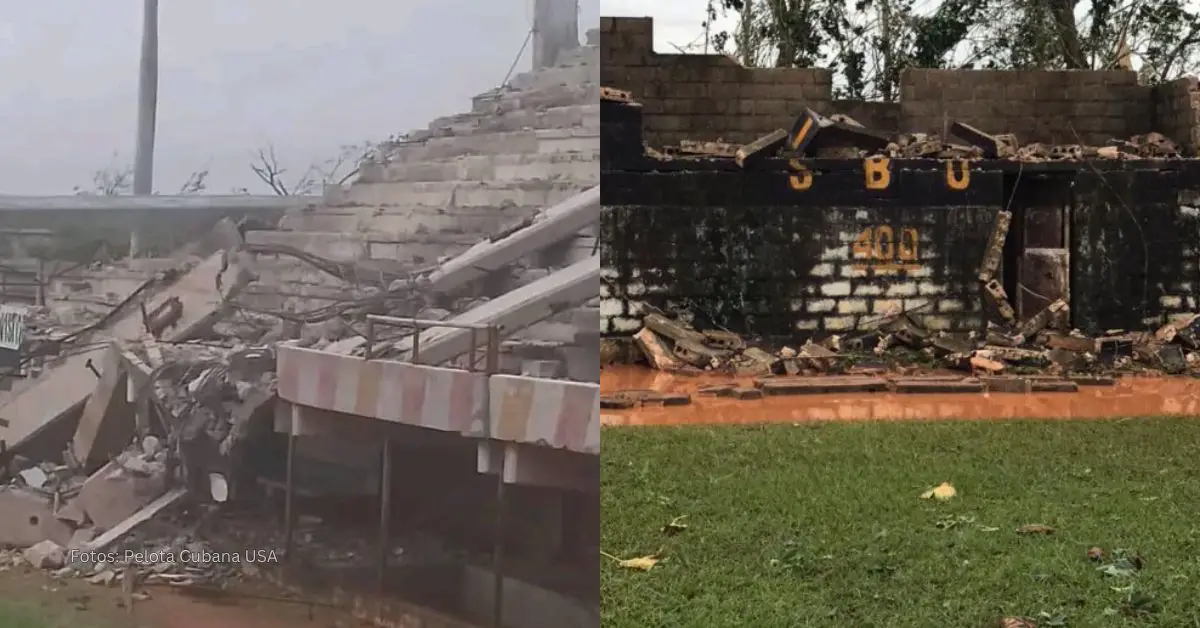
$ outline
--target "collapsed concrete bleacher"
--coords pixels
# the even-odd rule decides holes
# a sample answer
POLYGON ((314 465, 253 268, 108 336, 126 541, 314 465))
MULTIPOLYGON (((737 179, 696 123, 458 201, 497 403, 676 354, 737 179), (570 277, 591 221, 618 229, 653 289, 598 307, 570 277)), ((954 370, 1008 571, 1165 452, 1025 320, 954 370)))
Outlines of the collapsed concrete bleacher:
MULTIPOLYGON (((474 256, 491 246, 520 254, 499 256, 487 274, 470 277, 471 289, 454 284, 455 292, 477 298, 476 306, 597 256, 598 200, 566 220, 586 225, 569 235, 545 227, 545 219, 560 220, 564 207, 581 203, 575 196, 599 185, 599 91, 598 32, 591 31, 586 45, 562 54, 556 66, 517 75, 507 85, 475 96, 471 111, 438 119, 381 149, 375 162, 362 166, 360 175, 351 185, 328 189, 324 205, 287 214, 277 229, 247 232, 250 246, 285 246, 328 261, 357 263, 365 285, 384 290, 392 278, 409 274, 450 275, 457 282, 464 278, 453 258, 470 250, 474 256), (541 234, 533 239, 520 234, 525 229, 541 234), (578 216, 590 210, 592 218, 579 223, 578 216)), ((598 351, 587 350, 585 336, 600 327, 597 303, 557 310, 551 317, 525 315, 518 326, 507 328, 505 371, 518 371, 522 362, 536 361, 541 374, 594 382, 598 376, 598 351)), ((260 280, 248 289, 247 298, 258 307, 300 311, 325 306, 347 298, 347 283, 309 264, 297 264, 292 256, 259 257, 260 280)), ((387 313, 439 319, 458 313, 445 302, 413 311, 387 313)), ((358 343, 334 332, 332 351, 352 350, 358 343)), ((590 295, 598 295, 598 274, 594 274, 590 295)), ((432 285, 435 292, 448 286, 432 285)))

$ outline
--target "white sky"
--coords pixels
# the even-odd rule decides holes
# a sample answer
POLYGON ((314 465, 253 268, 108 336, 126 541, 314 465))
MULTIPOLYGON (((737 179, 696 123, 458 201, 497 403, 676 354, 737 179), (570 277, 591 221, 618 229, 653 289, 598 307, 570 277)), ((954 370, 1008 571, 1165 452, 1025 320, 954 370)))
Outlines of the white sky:
MULTIPOLYGON (((271 141, 279 158, 297 175, 311 164, 336 155, 339 146, 423 127, 434 118, 470 110, 470 97, 498 85, 516 56, 532 20, 531 0, 162 0, 160 9, 160 68, 155 187, 172 194, 192 170, 210 167, 210 193, 226 193, 238 186, 265 194, 248 168, 249 153, 271 141)), ((0 194, 64 194, 91 181, 91 173, 114 162, 129 163, 133 159, 142 0, 55 0, 44 2, 7 2, 0 18, 0 72, 5 90, 0 102, 0 194)), ((598 24, 600 0, 580 0, 581 34, 598 24)), ((517 71, 529 68, 528 50, 517 71)))
MULTIPOLYGON (((682 49, 687 52, 702 53, 704 44, 704 21, 709 0, 601 0, 601 15, 608 17, 653 17, 655 25, 655 50, 664 53, 676 53, 682 49)), ((731 30, 736 26, 736 15, 732 15, 720 18, 714 25, 714 31, 731 30)))

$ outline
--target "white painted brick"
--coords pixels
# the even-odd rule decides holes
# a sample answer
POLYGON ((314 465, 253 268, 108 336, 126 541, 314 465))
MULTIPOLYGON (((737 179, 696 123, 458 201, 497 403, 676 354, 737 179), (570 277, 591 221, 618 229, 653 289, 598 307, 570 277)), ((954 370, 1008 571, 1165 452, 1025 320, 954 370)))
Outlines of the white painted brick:
POLYGON ((603 298, 607 298, 611 296, 611 291, 607 283, 600 283, 600 290, 599 295, 603 298))
POLYGON ((841 261, 850 259, 849 249, 846 247, 831 247, 824 250, 820 259, 823 261, 841 261))
POLYGON ((873 284, 857 283, 852 287, 852 293, 857 296, 875 296, 883 294, 883 287, 873 284))
POLYGON ((926 278, 932 276, 932 268, 927 265, 922 265, 916 269, 907 271, 907 276, 910 278, 926 278))
POLYGON ((940 312, 961 312, 965 307, 962 301, 954 299, 943 298, 938 301, 938 308, 940 312))
POLYGON ((643 301, 635 300, 626 301, 628 309, 627 312, 629 316, 642 317, 646 314, 646 303, 643 301))
POLYGON ((642 323, 640 319, 627 317, 615 317, 610 319, 610 323, 613 330, 618 333, 635 332, 642 328, 642 323))
POLYGON ((903 311, 904 303, 902 299, 873 299, 875 313, 882 316, 891 313, 899 313, 903 311))
POLYGON ((821 292, 823 295, 837 297, 850 295, 851 289, 851 283, 848 281, 825 282, 821 287, 821 292))
POLYGON ((819 325, 819 321, 815 319, 802 319, 794 322, 794 328, 798 331, 812 331, 818 329, 819 325))
POLYGON ((637 297, 644 296, 647 292, 647 287, 645 283, 640 281, 631 281, 625 287, 625 293, 630 296, 637 297))
POLYGON ((606 298, 601 300, 600 308, 602 317, 618 317, 624 315, 625 311, 625 301, 615 298, 606 298))
POLYGON ((834 266, 829 263, 821 263, 814 266, 810 272, 811 276, 826 277, 833 275, 834 271, 834 266))
POLYGON ((928 281, 919 281, 917 283, 919 294, 931 296, 945 294, 947 290, 945 285, 928 281))
POLYGON ((1178 296, 1166 295, 1160 297, 1160 305, 1165 308, 1178 308, 1182 307, 1182 298, 1178 296))
POLYGON ((915 296, 918 292, 918 286, 916 282, 898 282, 890 285, 885 289, 884 294, 890 297, 894 297, 915 296))
POLYGON ((837 301, 834 299, 818 299, 808 301, 805 309, 810 313, 826 313, 833 312, 837 306, 837 301))
POLYGON ((868 300, 859 298, 843 298, 838 302, 837 311, 842 314, 859 314, 868 312, 868 300))
POLYGON ((946 330, 952 327, 950 319, 946 317, 933 315, 921 317, 921 323, 926 329, 934 331, 946 330))
POLYGON ((835 317, 828 317, 824 318, 824 323, 825 329, 835 331, 842 331, 854 329, 856 325, 857 319, 853 316, 837 316, 835 317))

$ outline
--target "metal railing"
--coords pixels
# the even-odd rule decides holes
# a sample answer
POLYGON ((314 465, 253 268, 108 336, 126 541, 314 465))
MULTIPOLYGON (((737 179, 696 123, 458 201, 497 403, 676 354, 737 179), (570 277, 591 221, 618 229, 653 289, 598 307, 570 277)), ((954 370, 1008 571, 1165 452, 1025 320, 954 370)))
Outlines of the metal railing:
POLYGON ((470 331, 470 348, 468 352, 468 371, 477 372, 477 352, 480 345, 479 338, 481 331, 485 336, 485 362, 484 371, 488 376, 499 371, 500 326, 495 325, 461 323, 423 319, 396 317, 383 315, 367 315, 364 354, 364 359, 372 359, 376 357, 375 346, 377 340, 375 325, 380 324, 388 326, 412 329, 412 345, 409 361, 414 364, 419 364, 421 347, 420 336, 422 331, 435 328, 461 329, 470 331))

